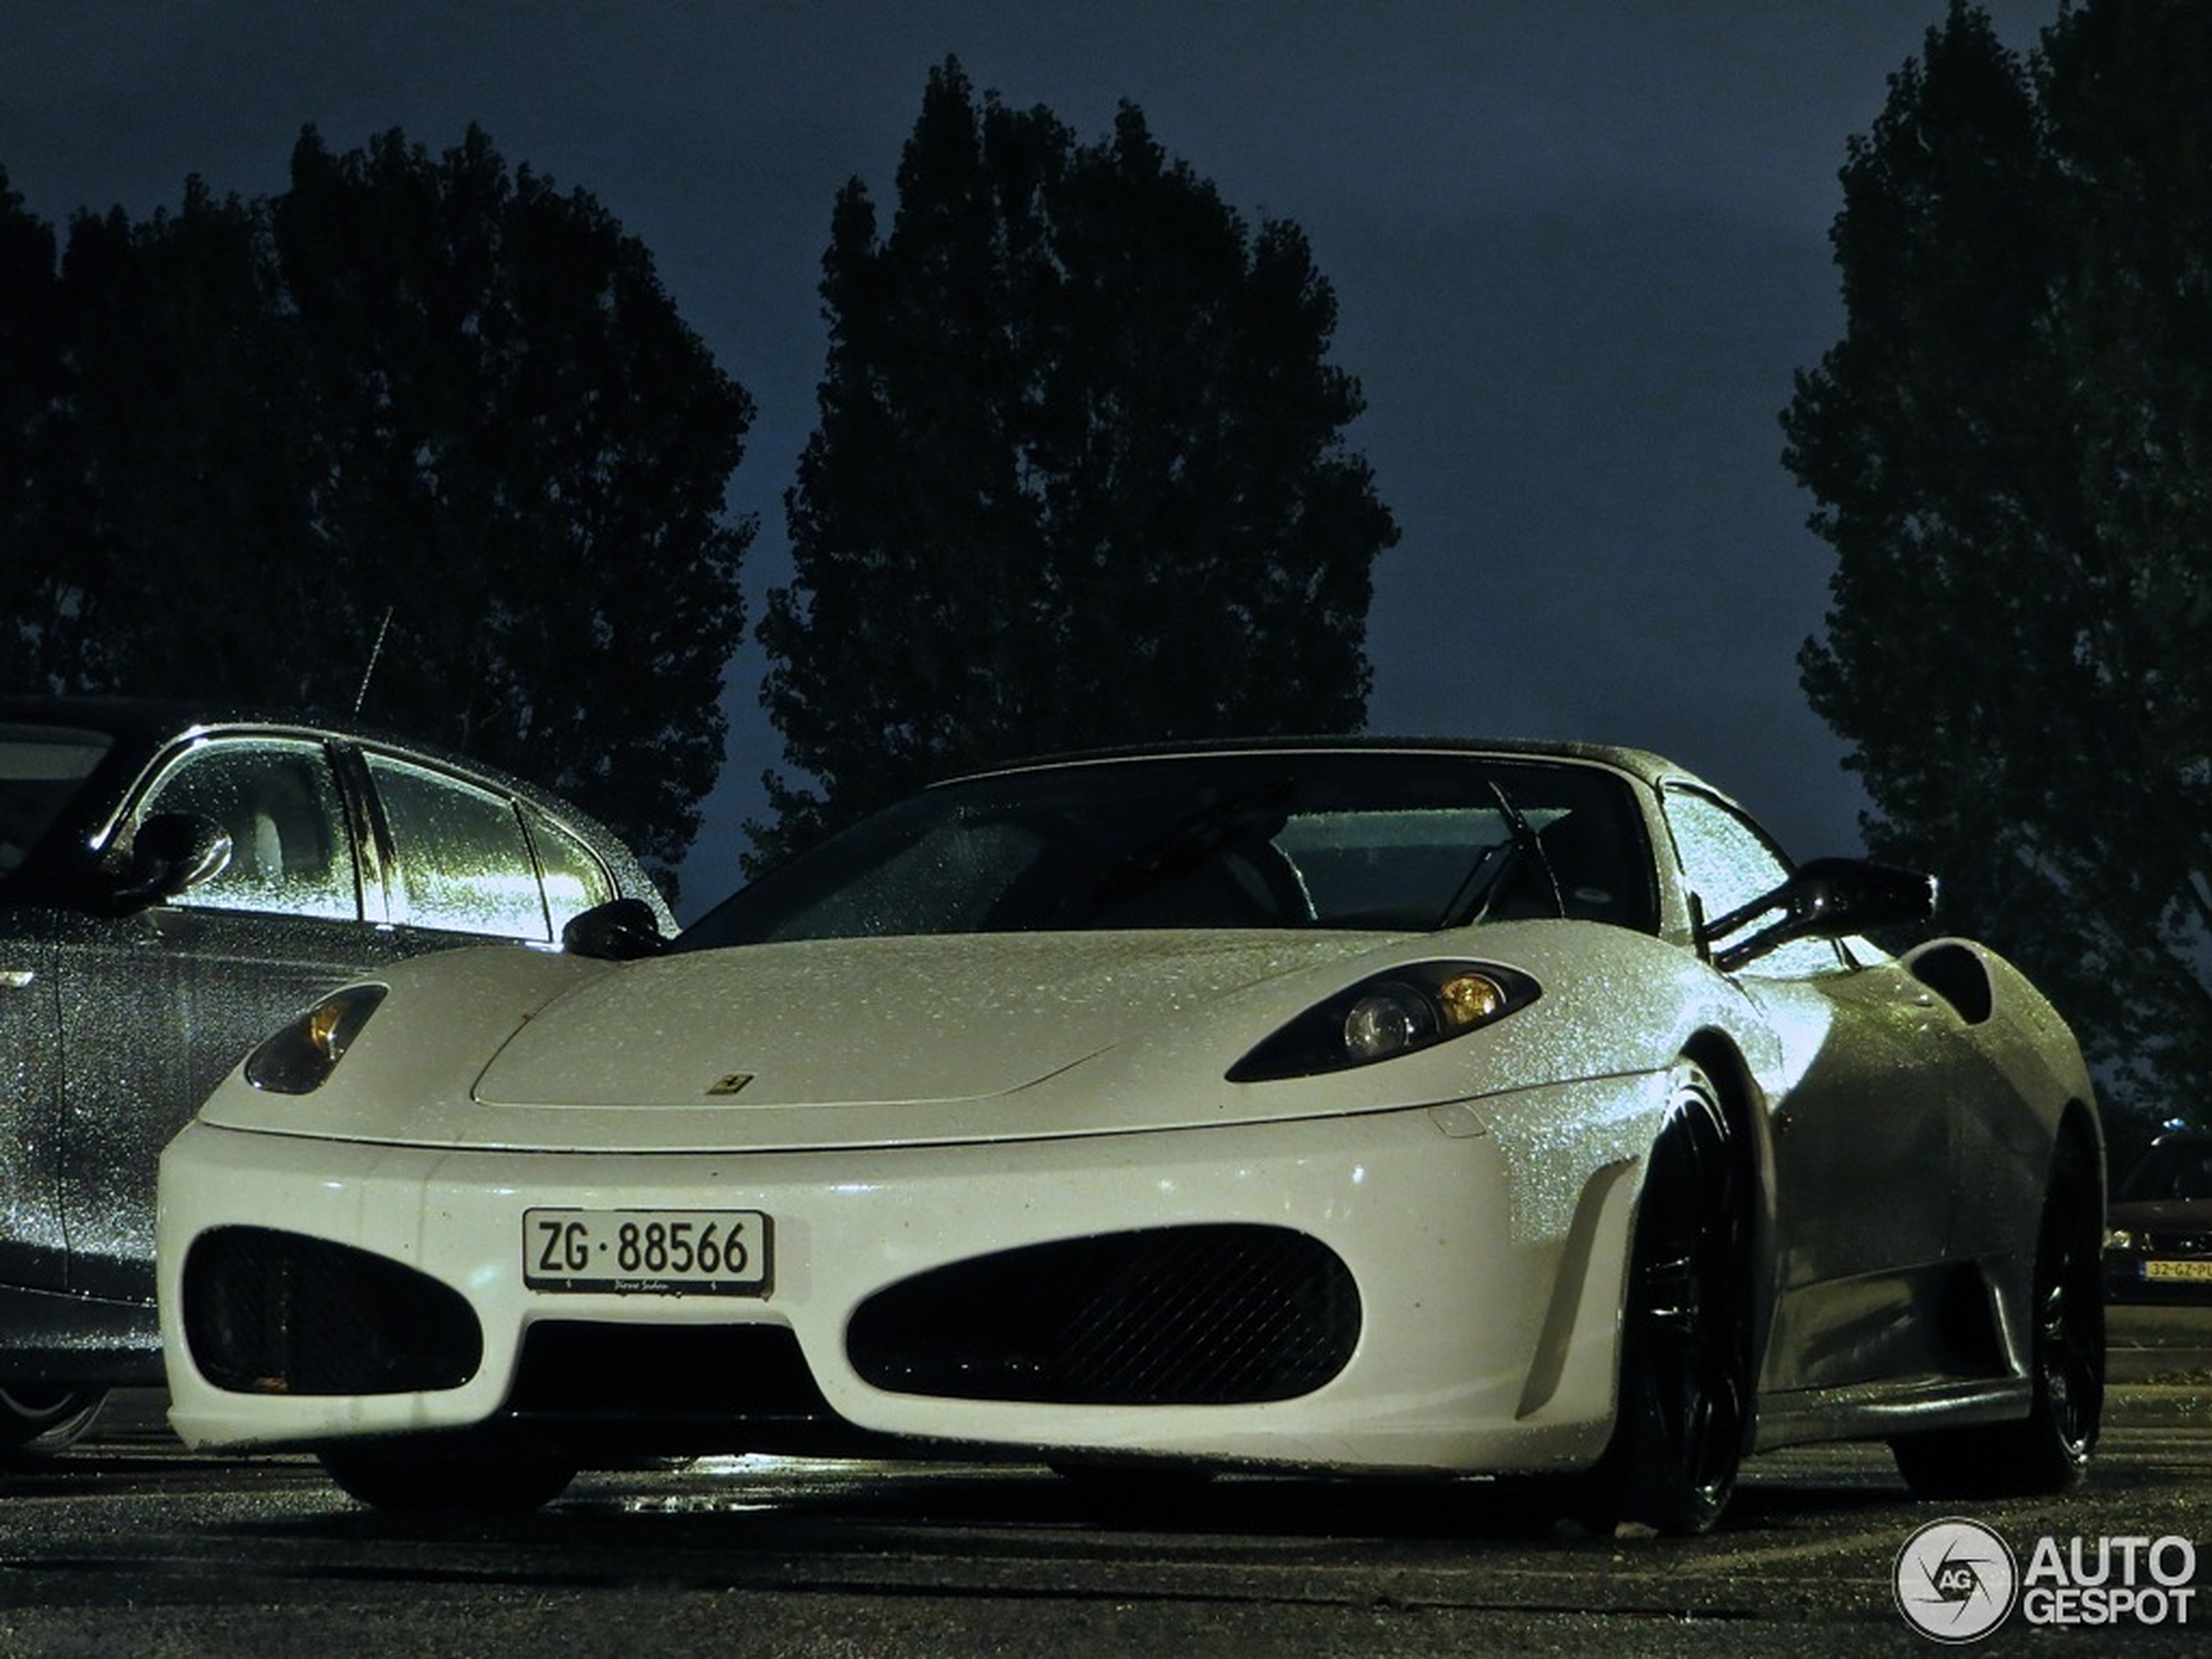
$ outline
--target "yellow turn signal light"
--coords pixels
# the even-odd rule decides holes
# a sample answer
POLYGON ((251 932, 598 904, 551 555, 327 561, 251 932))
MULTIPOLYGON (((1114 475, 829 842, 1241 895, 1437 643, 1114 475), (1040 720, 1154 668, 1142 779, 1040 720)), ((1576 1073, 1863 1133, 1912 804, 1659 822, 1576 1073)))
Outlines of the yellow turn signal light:
POLYGON ((1508 1001, 1507 991, 1498 981, 1480 973, 1463 972, 1447 980, 1436 988, 1436 995, 1444 1025, 1451 1031, 1464 1030, 1494 1019, 1505 1010, 1508 1001))

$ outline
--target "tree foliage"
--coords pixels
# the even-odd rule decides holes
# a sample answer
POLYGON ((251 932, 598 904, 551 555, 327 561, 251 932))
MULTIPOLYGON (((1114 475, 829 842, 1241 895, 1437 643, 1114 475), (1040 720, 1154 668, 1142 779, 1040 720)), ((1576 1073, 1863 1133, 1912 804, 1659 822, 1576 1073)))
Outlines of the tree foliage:
MULTIPOLYGON (((691 840, 722 754, 721 673, 741 624, 737 570, 752 529, 724 519, 724 491, 752 416, 752 404, 678 316, 644 248, 588 195, 506 163, 473 127, 460 145, 435 158, 395 130, 341 155, 308 130, 294 148, 288 190, 267 202, 218 199, 195 179, 176 213, 78 218, 45 297, 59 320, 55 389, 26 413, 10 408, 0 442, 35 442, 42 458, 1 503, 43 555, 10 573, 11 678, 34 687, 182 694, 345 714, 447 743, 563 792, 622 832, 664 879, 691 840)), ((37 264, 17 223, 0 213, 0 281, 37 264)))
POLYGON ((944 769, 1030 752, 1136 739, 1358 727, 1371 677, 1362 645, 1372 560, 1398 534, 1342 431, 1363 408, 1357 382, 1328 362, 1335 302, 1296 226, 1273 219, 1251 232, 1208 182, 1162 152, 1136 108, 1123 105, 1109 138, 1083 145, 1047 110, 976 99, 956 61, 933 71, 897 176, 898 207, 887 238, 858 179, 838 196, 821 288, 832 337, 817 425, 786 500, 795 577, 771 596, 759 634, 772 662, 762 698, 803 781, 769 775, 777 822, 751 827, 769 853, 788 848, 944 769))
POLYGON ((1952 926, 1987 936, 2050 988, 2098 1062, 2111 1097, 2143 1120, 2202 1109, 2212 1093, 2212 9, 2182 0, 2093 0, 2061 12, 2027 57, 2006 51, 1980 10, 1958 3, 1898 75, 1873 131, 1851 144, 1834 239, 1848 314, 1845 337, 1798 384, 1786 415, 1787 463, 1820 502, 1813 526, 1836 550, 1833 608, 1801 659, 1812 705, 1848 740, 1873 803, 1870 842, 1943 873, 1952 926))

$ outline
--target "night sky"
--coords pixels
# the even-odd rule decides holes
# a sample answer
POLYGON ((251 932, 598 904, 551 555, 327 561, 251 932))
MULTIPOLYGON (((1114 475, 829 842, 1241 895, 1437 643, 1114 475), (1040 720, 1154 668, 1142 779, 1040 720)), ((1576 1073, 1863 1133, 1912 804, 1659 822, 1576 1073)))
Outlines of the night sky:
MULTIPOLYGON (((1340 301, 1335 361, 1362 381, 1370 410, 1351 433, 1405 534, 1380 563, 1369 636, 1376 732, 1590 738, 1661 750, 1744 799, 1797 855, 1856 850, 1861 796, 1798 689, 1795 654, 1824 613, 1830 556, 1804 525, 1812 505, 1782 468, 1777 412, 1843 325, 1829 241, 1848 136, 1866 132, 1944 0, 1550 0, 1522 4, 957 0, 957 3, 385 0, 374 8, 226 0, 0 0, 0 162, 32 212, 59 226, 78 209, 175 207, 192 172, 219 193, 274 194, 304 124, 342 151, 390 126, 440 152, 478 121, 507 159, 589 192, 651 248, 683 314, 760 407, 730 505, 760 520, 746 585, 752 597, 788 576, 780 500, 812 425, 825 341, 815 286, 835 190, 858 174, 886 212, 928 70, 949 54, 1011 105, 1046 105, 1087 140, 1103 136, 1123 98, 1241 213, 1297 220, 1340 301)), ((780 757, 755 699, 764 659, 748 638, 730 668, 731 753, 685 874, 687 913, 730 883, 759 773, 780 757)), ((2026 50, 2058 2, 1990 5, 2006 42, 2026 50)))

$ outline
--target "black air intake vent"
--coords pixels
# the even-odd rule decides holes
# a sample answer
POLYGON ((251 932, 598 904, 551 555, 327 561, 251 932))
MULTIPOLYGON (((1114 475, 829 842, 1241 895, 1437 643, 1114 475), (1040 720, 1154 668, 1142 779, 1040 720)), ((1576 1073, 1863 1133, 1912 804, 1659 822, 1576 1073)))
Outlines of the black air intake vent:
POLYGON ((1028 1247, 938 1268, 874 1295, 858 1310, 846 1333, 849 1359, 862 1379, 885 1391, 954 1398, 1093 1405, 1229 1404, 1291 1399, 1321 1387, 1348 1364, 1361 1329, 1360 1301, 1350 1271, 1329 1247, 1294 1230, 1251 1224, 1214 1224, 1121 1233, 1028 1247))
POLYGON ((529 1326, 508 1411, 517 1417, 652 1419, 719 1418, 740 1422, 763 1419, 828 1420, 832 1414, 790 1330, 766 1324, 659 1325, 542 1320, 529 1326))
POLYGON ((465 1299, 451 1288, 401 1264, 344 1245, 273 1230, 231 1226, 209 1231, 193 1243, 183 1272, 184 1326, 192 1363, 214 1386, 237 1393, 366 1396, 459 1387, 475 1376, 482 1359, 481 1328, 465 1299))

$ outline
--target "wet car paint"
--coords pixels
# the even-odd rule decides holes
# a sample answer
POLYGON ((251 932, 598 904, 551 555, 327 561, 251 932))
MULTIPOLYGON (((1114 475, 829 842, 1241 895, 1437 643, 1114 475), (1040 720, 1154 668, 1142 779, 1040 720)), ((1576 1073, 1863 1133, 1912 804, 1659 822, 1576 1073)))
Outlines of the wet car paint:
MULTIPOLYGON (((450 783, 454 800, 503 803, 524 846, 523 822, 565 837, 549 870, 585 847, 610 889, 666 908, 627 848, 583 813, 543 792, 430 747, 347 728, 135 699, 0 698, 0 738, 21 736, 22 786, 0 790, 6 855, 0 859, 0 1386, 142 1383, 159 1376, 152 1268, 156 1163, 161 1148, 250 1046, 330 986, 424 953, 486 942, 507 927, 504 917, 469 913, 469 892, 513 887, 513 869, 444 869, 432 873, 459 897, 432 921, 407 912, 400 816, 369 790, 364 757, 450 783), (283 885, 281 855, 261 846, 272 867, 263 891, 246 887, 256 850, 240 843, 223 880, 161 903, 124 900, 133 833, 192 766, 207 776, 237 753, 313 765, 329 779, 333 867, 326 899, 283 885), (78 781, 38 752, 70 749, 66 733, 98 733, 76 751, 98 756, 78 781)), ((559 925, 541 901, 536 941, 550 946, 559 925)))

